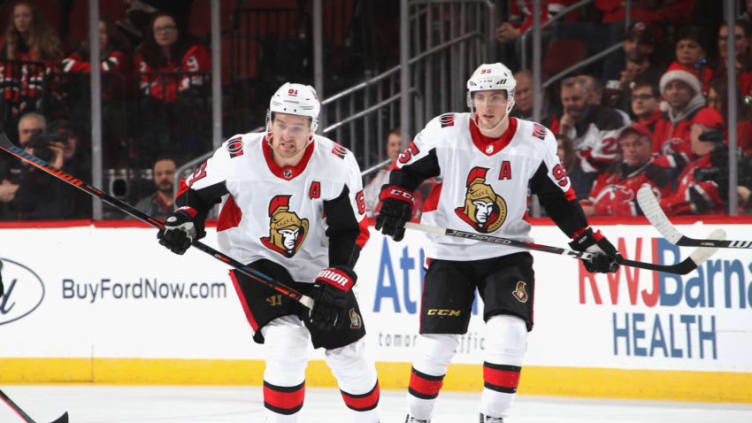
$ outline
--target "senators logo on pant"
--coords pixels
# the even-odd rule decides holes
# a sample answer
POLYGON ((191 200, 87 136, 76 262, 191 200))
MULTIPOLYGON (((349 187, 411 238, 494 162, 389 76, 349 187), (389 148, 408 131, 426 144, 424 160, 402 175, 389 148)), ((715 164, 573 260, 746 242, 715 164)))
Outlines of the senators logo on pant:
POLYGON ((528 294, 526 291, 525 286, 526 288, 526 283, 521 281, 517 281, 515 289, 512 293, 512 294, 518 301, 522 303, 526 303, 528 300, 528 294))
POLYGON ((283 255, 288 258, 294 256, 302 244, 308 232, 309 222, 306 218, 301 219, 296 213, 289 210, 289 203, 290 195, 279 195, 272 198, 269 204, 270 230, 269 236, 260 238, 263 245, 270 249, 283 255))
POLYGON ((464 207, 458 207, 454 210, 458 217, 467 223, 475 230, 482 233, 488 233, 496 231, 505 221, 507 214, 507 206, 503 198, 495 193, 493 189, 490 185, 485 183, 488 168, 476 167, 469 172, 467 181, 464 207))

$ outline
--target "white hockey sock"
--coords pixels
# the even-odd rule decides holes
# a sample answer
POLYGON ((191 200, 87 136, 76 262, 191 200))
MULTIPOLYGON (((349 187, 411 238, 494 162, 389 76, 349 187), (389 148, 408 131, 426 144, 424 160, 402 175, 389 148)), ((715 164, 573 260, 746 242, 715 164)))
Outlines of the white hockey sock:
POLYGON ((378 404, 380 397, 380 393, 375 365, 365 356, 365 337, 344 347, 325 351, 327 363, 338 382, 345 405, 352 411, 352 423, 378 423, 380 419, 378 404))
POLYGON ((485 345, 486 357, 483 368, 484 382, 484 387, 481 399, 480 411, 487 416, 494 417, 508 417, 518 386, 523 358, 527 347, 527 328, 524 321, 518 317, 507 315, 497 315, 489 319, 486 325, 486 341, 485 345))
POLYGON ((407 397, 410 416, 418 419, 429 420, 433 413, 434 406, 449 364, 456 351, 459 341, 459 335, 449 334, 428 334, 419 336, 417 343, 418 355, 413 363, 407 397))
POLYGON ((309 337, 309 333, 297 316, 284 316, 271 321, 261 329, 264 336, 264 351, 266 358, 266 367, 264 373, 264 401, 266 422, 273 423, 296 423, 304 402, 305 386, 305 369, 307 365, 307 357, 309 337))

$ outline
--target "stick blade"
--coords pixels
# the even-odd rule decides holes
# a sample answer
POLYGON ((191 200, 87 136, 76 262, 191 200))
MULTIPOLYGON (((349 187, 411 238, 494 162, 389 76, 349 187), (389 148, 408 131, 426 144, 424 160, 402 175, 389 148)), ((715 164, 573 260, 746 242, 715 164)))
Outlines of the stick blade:
POLYGON ((52 422, 53 423, 68 423, 69 421, 68 414, 66 411, 62 416, 52 422))
MULTIPOLYGON (((695 262, 698 266, 712 256, 719 249, 716 247, 700 247, 695 250, 690 256, 693 262, 695 262)), ((724 229, 718 228, 711 232, 708 238, 715 240, 726 240, 726 233, 724 229)))
POLYGON ((637 200, 643 213, 650 222, 659 232, 663 237, 671 243, 676 244, 682 238, 682 234, 671 224, 668 218, 662 210, 658 201, 649 185, 645 184, 637 191, 637 200))

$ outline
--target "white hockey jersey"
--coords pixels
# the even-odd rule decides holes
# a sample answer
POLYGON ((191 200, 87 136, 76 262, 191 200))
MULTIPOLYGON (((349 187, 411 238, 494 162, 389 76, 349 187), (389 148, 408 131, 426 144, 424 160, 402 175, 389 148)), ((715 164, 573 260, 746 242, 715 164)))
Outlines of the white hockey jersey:
POLYGON ((268 259, 285 267, 297 282, 312 282, 321 269, 338 264, 353 266, 369 235, 365 218, 365 206, 359 167, 351 152, 328 138, 315 135, 298 166, 281 168, 273 161, 270 148, 266 140, 271 134, 250 133, 234 136, 226 142, 186 180, 187 187, 178 196, 178 204, 206 210, 225 194, 229 194, 220 214, 217 226, 220 248, 225 253, 243 263, 250 263, 260 259, 268 259))
MULTIPOLYGON (((561 228, 563 219, 565 232, 569 235, 587 224, 576 199, 568 177, 556 154, 557 145, 553 134, 541 124, 510 117, 509 128, 501 138, 494 140, 483 137, 467 113, 443 114, 429 122, 397 160, 390 184, 412 188, 418 180, 433 176, 442 176, 443 182, 435 187, 425 202, 421 222, 430 225, 480 233, 530 242, 530 225, 526 219, 529 188, 545 196, 550 207, 565 210, 557 217, 552 215, 561 228)), ((500 256, 522 251, 518 248, 429 233, 428 257, 451 260, 476 260, 500 256)))

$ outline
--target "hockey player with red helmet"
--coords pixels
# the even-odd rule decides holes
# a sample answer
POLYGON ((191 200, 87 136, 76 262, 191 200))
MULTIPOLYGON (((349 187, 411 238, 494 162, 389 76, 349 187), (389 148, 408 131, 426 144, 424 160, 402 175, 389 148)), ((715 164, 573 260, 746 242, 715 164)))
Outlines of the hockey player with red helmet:
POLYGON ((379 388, 375 366, 365 355, 365 330, 357 301, 351 289, 357 280, 353 268, 368 237, 360 171, 352 152, 329 139, 316 134, 320 104, 313 87, 285 82, 272 97, 267 117, 267 132, 236 135, 227 141, 187 179, 176 200, 177 210, 165 221, 165 229, 159 232, 160 243, 178 254, 184 253, 193 240, 204 236, 204 221, 209 209, 227 194, 217 225, 219 243, 222 250, 239 261, 312 297, 316 303, 310 312, 299 304, 238 272, 232 271, 231 276, 246 317, 254 332, 253 340, 263 345, 266 363, 264 374, 264 401, 267 422, 297 422, 304 399, 308 344, 325 349, 326 360, 337 381, 346 406, 351 409, 353 422, 379 422, 379 388))
MULTIPOLYGON (((431 120, 396 161, 388 183, 381 191, 381 212, 374 227, 398 241, 403 237, 405 224, 411 217, 412 191, 425 179, 441 175, 443 182, 425 202, 422 217, 423 223, 532 242, 526 219, 528 189, 537 194, 543 206, 561 230, 573 239, 570 245, 575 249, 600 252, 598 259, 584 264, 589 271, 614 272, 618 268, 616 248, 604 237, 591 229, 571 187, 570 182, 556 155, 557 144, 553 134, 541 124, 507 116, 514 105, 515 80, 510 70, 499 62, 478 67, 467 82, 467 101, 471 113, 446 113, 431 120)), ((508 416, 518 385, 528 334, 533 326, 534 277, 531 256, 526 250, 472 240, 430 234, 427 255, 430 259, 425 279, 420 313, 420 334, 409 383, 407 423, 429 422, 448 366, 459 345, 460 336, 467 331, 476 287, 485 303, 483 317, 487 327, 483 368, 484 387, 481 399, 480 418, 483 423, 498 423, 508 416), (436 308, 452 310, 448 316, 435 313, 436 308)))

